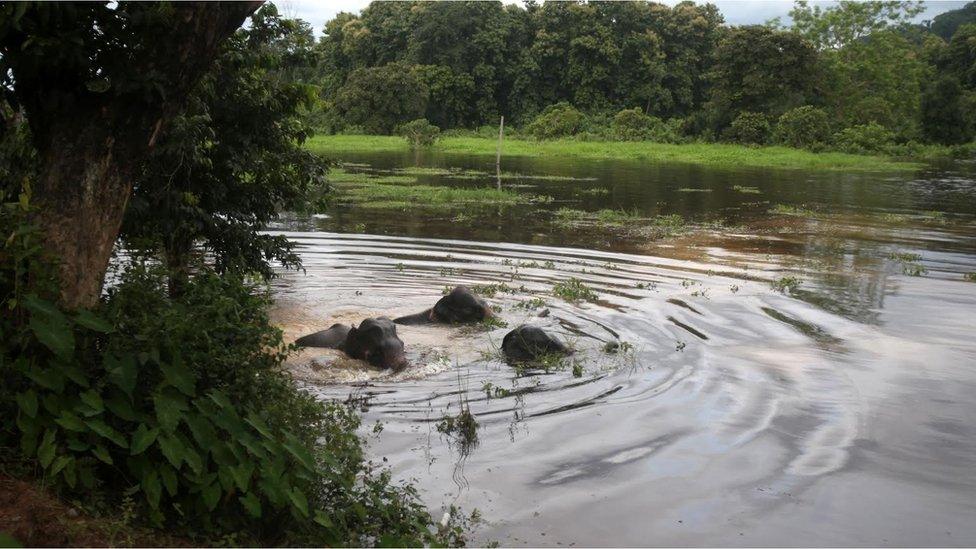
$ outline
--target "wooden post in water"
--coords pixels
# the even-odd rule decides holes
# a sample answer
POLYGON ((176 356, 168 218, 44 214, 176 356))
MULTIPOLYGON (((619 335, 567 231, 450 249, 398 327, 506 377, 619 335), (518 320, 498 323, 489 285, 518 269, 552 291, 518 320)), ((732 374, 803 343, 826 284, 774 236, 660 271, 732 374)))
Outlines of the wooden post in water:
POLYGON ((501 151, 503 138, 504 120, 504 116, 501 116, 500 120, 498 141, 496 155, 496 174, 497 186, 498 190, 501 190, 501 176, 500 167, 501 151))

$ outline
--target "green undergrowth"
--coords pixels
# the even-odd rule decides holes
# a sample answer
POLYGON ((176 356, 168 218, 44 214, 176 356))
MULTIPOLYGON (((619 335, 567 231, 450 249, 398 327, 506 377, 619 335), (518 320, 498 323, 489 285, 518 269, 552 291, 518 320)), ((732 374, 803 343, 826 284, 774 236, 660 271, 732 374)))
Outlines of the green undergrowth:
POLYGON ((125 264, 96 308, 68 312, 58 307, 50 262, 40 257, 37 231, 26 223, 26 201, 18 205, 5 204, 0 223, 6 238, 0 250, 0 288, 5 306, 0 314, 0 375, 4 381, 0 389, 0 452, 7 472, 15 460, 19 469, 93 515, 110 514, 127 504, 137 523, 210 546, 231 539, 238 545, 453 545, 465 542, 457 513, 444 525, 436 524, 410 485, 393 483, 390 472, 367 460, 357 431, 361 418, 344 404, 326 403, 297 388, 282 365, 291 350, 268 318, 270 299, 265 287, 241 278, 214 273, 202 264, 176 295, 170 295, 161 267, 135 261, 125 264))
MULTIPOLYGON (((729 144, 705 143, 674 144, 646 142, 622 142, 580 141, 568 139, 537 141, 510 139, 503 143, 503 154, 509 156, 571 157, 581 159, 609 159, 638 161, 652 163, 681 163, 723 168, 755 167, 781 169, 799 169, 825 171, 901 171, 918 169, 920 164, 883 157, 831 152, 816 152, 779 146, 757 147, 729 144)), ((306 147, 313 152, 328 155, 339 155, 350 152, 393 151, 407 150, 407 146, 401 138, 390 136, 362 135, 317 135, 306 141, 306 147)), ((483 155, 496 155, 497 140, 474 137, 447 137, 438 141, 432 150, 448 153, 483 155)))

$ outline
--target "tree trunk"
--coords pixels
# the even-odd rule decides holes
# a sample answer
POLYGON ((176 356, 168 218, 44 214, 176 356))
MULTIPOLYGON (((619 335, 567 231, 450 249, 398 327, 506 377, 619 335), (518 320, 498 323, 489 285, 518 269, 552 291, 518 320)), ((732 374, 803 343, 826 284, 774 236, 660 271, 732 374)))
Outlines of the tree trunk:
POLYGON ((45 247, 59 262, 61 304, 70 309, 91 307, 97 303, 114 244, 117 237, 127 201, 132 189, 133 158, 117 150, 115 139, 96 126, 90 126, 89 130, 78 133, 65 129, 52 134, 53 147, 41 152, 41 170, 33 194, 38 209, 36 220, 45 236, 45 247))

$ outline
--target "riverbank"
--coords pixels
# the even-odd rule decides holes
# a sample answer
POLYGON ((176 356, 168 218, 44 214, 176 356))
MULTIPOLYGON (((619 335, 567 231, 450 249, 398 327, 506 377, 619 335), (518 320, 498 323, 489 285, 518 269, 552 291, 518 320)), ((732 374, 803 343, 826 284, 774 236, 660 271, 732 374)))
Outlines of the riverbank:
MULTIPOLYGON (((750 147, 738 145, 709 143, 673 144, 642 142, 588 142, 568 140, 540 141, 509 139, 503 143, 503 155, 533 157, 568 157, 586 159, 628 160, 655 163, 684 163, 719 168, 743 167, 832 171, 892 172, 919 169, 923 164, 882 157, 830 152, 817 153, 785 147, 750 147)), ((408 144, 402 137, 366 135, 315 135, 304 144, 308 150, 322 154, 340 154, 346 152, 375 152, 408 150, 408 144)), ((433 150, 446 153, 482 155, 495 155, 497 140, 474 137, 448 137, 440 140, 433 146, 433 150)))

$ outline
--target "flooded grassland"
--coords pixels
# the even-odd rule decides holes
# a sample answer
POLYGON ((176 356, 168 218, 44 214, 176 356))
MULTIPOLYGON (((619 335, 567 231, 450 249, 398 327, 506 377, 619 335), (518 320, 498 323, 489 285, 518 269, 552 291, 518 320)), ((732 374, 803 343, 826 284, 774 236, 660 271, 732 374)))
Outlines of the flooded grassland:
POLYGON ((278 318, 290 339, 336 323, 418 312, 459 283, 473 288, 495 307, 500 321, 472 326, 399 327, 412 367, 400 373, 377 372, 330 351, 304 351, 291 360, 298 379, 322 398, 352 400, 363 410, 373 455, 386 458, 398 478, 414 480, 431 507, 453 504, 481 511, 475 542, 493 540, 509 545, 976 545, 976 347, 976 170, 965 163, 896 173, 807 172, 799 170, 733 169, 560 158, 505 158, 499 178, 492 158, 438 153, 343 152, 332 204, 324 214, 287 220, 276 228, 300 244, 306 272, 285 272, 274 284, 278 318), (576 352, 566 359, 524 368, 507 365, 498 351, 505 332, 528 321, 560 335, 576 352))

